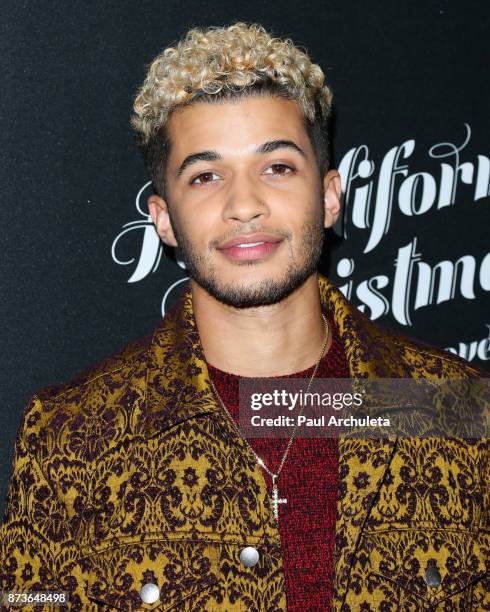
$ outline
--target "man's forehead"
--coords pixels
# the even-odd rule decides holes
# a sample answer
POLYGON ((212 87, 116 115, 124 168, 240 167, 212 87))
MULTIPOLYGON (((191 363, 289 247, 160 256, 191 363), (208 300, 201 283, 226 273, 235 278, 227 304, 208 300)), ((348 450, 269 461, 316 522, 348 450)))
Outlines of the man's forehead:
POLYGON ((309 141, 305 127, 302 111, 297 102, 285 98, 266 96, 251 96, 242 99, 207 103, 200 101, 177 110, 172 113, 167 124, 167 135, 170 141, 174 159, 190 153, 205 150, 217 150, 222 155, 240 155, 252 153, 264 142, 275 140, 288 140, 297 141, 300 146, 305 147, 309 141))

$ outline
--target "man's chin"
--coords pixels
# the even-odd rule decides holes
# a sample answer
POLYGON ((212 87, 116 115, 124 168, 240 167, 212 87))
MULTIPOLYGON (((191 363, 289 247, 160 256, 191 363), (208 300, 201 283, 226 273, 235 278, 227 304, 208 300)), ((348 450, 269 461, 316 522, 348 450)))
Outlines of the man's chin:
POLYGON ((271 305, 280 302, 286 298, 302 285, 311 274, 305 275, 298 275, 288 278, 281 282, 270 279, 241 284, 231 283, 227 284, 210 282, 209 279, 194 279, 203 289, 219 302, 238 309, 255 308, 271 305))

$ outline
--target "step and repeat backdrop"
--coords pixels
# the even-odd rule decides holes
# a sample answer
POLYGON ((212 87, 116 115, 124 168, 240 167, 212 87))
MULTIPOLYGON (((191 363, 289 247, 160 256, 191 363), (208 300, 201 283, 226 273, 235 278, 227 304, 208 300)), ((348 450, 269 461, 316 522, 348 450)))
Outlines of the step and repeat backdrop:
POLYGON ((194 25, 225 25, 238 20, 256 22, 306 48, 324 70, 333 92, 332 155, 343 181, 343 218, 329 234, 321 268, 356 306, 379 323, 448 351, 490 371, 490 95, 488 38, 490 9, 486 3, 446 1, 370 3, 320 0, 300 3, 250 0, 245 3, 157 0, 66 3, 60 0, 25 3, 8 0, 2 6, 0 53, 2 59, 1 128, 2 326, 0 489, 0 509, 11 467, 13 445, 21 414, 30 396, 41 387, 62 382, 138 337, 150 333, 181 291, 187 277, 177 255, 162 247, 149 217, 146 200, 152 190, 129 123, 132 101, 150 60, 194 25))

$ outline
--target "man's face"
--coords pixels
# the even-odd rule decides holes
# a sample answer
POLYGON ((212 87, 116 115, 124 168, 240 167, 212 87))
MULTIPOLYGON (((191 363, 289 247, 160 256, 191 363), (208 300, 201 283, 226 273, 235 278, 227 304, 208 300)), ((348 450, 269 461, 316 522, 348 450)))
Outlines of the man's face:
POLYGON ((154 195, 150 210, 160 235, 167 244, 178 245, 189 276, 217 300, 237 308, 254 307, 278 302, 298 288, 317 268, 323 243, 325 217, 322 183, 312 146, 305 128, 301 111, 296 102, 277 97, 261 96, 220 103, 199 102, 174 112, 169 119, 167 130, 171 145, 166 171, 166 202, 154 195))

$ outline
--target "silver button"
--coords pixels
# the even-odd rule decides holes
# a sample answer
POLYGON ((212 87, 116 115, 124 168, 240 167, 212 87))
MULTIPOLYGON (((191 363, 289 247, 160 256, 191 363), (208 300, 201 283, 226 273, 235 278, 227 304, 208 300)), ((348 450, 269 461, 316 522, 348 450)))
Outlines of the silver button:
POLYGON ((151 604, 156 602, 159 598, 159 589, 157 585, 153 583, 147 583, 141 588, 139 593, 141 598, 144 603, 151 604))
POLYGON ((251 546, 249 546, 242 549, 239 556, 241 563, 247 567, 252 567, 256 565, 259 560, 259 554, 256 548, 251 546))
POLYGON ((426 569, 425 574, 425 581, 428 586, 433 587, 438 587, 441 583, 441 576, 439 571, 436 566, 431 566, 426 569))

